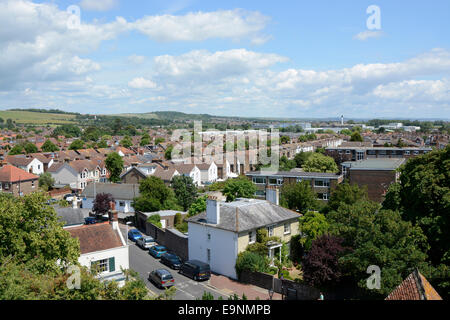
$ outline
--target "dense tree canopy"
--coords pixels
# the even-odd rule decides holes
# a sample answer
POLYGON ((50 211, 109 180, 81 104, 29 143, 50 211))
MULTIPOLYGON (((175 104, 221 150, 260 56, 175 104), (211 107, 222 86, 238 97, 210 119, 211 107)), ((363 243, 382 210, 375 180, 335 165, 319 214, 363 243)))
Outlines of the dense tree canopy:
POLYGON ((309 181, 302 181, 297 183, 284 184, 281 190, 281 205, 282 205, 292 210, 297 210, 302 213, 305 213, 310 210, 316 210, 319 206, 316 193, 313 190, 309 181))
POLYGON ((249 180, 245 176, 241 176, 237 178, 227 180, 224 188, 223 193, 227 198, 227 202, 233 201, 237 198, 253 198, 256 191, 256 186, 249 180))
POLYGON ((337 210, 341 205, 346 204, 350 205, 355 203, 360 200, 368 200, 368 195, 366 187, 361 188, 355 184, 350 185, 349 183, 345 182, 338 185, 332 192, 325 211, 337 210))
POLYGON ((105 161, 105 165, 110 175, 109 180, 114 183, 119 182, 120 180, 120 176, 123 170, 124 164, 122 157, 117 153, 113 152, 109 154, 108 155, 105 161))
POLYGON ((337 173, 339 170, 336 163, 332 157, 329 157, 324 155, 320 153, 314 153, 303 163, 303 168, 305 172, 314 172, 333 173, 337 173))
POLYGON ((145 212, 153 212, 161 210, 166 210, 170 209, 175 210, 179 210, 180 208, 175 197, 173 190, 166 186, 160 178, 152 176, 150 176, 145 179, 140 181, 139 190, 141 195, 133 200, 133 207, 137 210, 145 212))
POLYGON ((74 151, 81 149, 85 148, 84 147, 84 143, 83 140, 77 139, 78 140, 74 140, 71 144, 70 143, 69 150, 76 150, 74 151))
POLYGON ((183 208, 186 212, 197 197, 197 188, 193 181, 191 177, 186 176, 175 176, 172 181, 171 185, 173 189, 178 202, 183 208))
POLYGON ((51 142, 51 141, 47 139, 42 146, 41 149, 44 152, 55 152, 59 150, 58 146, 57 146, 51 142))
POLYGON ((319 237, 327 233, 330 227, 330 226, 324 215, 318 212, 312 211, 307 211, 299 220, 299 229, 303 236, 300 239, 300 244, 302 244, 304 248, 308 251, 311 247, 312 242, 319 237))
POLYGON ((41 187, 44 191, 48 191, 51 187, 52 188, 55 182, 55 180, 49 172, 48 172, 41 174, 38 181, 39 187, 41 187))

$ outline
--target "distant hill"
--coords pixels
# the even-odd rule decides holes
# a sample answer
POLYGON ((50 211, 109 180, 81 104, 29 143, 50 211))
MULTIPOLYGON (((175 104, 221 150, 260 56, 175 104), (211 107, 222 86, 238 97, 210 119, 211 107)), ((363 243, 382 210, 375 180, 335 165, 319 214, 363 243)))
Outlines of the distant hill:
POLYGON ((7 119, 11 119, 18 124, 32 124, 37 125, 58 124, 62 124, 73 123, 76 117, 76 114, 72 113, 59 112, 55 113, 48 110, 46 112, 40 111, 36 111, 40 109, 28 110, 24 110, 17 109, 13 110, 0 111, 0 116, 6 122, 7 119))
POLYGON ((127 113, 112 115, 104 115, 107 116, 132 117, 137 117, 147 119, 171 120, 177 121, 186 120, 208 120, 214 118, 227 118, 229 117, 214 116, 207 114, 187 114, 182 112, 170 111, 154 111, 156 112, 140 113, 127 113))

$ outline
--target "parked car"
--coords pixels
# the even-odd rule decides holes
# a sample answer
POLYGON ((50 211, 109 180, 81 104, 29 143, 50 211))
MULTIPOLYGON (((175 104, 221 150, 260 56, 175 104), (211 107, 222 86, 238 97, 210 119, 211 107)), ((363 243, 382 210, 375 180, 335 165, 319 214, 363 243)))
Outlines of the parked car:
POLYGON ((149 254, 156 258, 160 258, 162 254, 166 253, 167 251, 166 247, 159 245, 155 246, 153 246, 149 248, 149 254))
POLYGON ((173 269, 177 270, 180 269, 180 268, 182 264, 181 259, 176 255, 172 253, 165 253, 161 255, 161 263, 162 263, 173 269))
POLYGON ((86 225, 95 224, 98 222, 97 219, 96 219, 93 217, 86 217, 85 219, 84 217, 85 223, 86 225))
POLYGON ((179 272, 184 275, 193 279, 196 281, 202 280, 206 280, 210 279, 211 275, 210 267, 209 264, 207 264, 198 260, 189 260, 182 264, 182 265, 179 272))
POLYGON ((148 249, 156 244, 155 240, 152 237, 148 236, 142 236, 141 238, 137 239, 136 244, 142 249, 148 249))
POLYGON ((78 198, 78 195, 74 193, 72 194, 68 194, 64 195, 63 199, 69 202, 72 202, 74 198, 74 196, 77 196, 78 198))
POLYGON ((174 279, 172 275, 168 270, 164 269, 159 269, 151 272, 149 274, 148 280, 153 283, 160 288, 170 287, 174 285, 174 279))
POLYGON ((130 231, 129 229, 128 235, 128 239, 129 239, 134 242, 135 242, 140 238, 142 238, 142 234, 136 229, 131 229, 130 231))

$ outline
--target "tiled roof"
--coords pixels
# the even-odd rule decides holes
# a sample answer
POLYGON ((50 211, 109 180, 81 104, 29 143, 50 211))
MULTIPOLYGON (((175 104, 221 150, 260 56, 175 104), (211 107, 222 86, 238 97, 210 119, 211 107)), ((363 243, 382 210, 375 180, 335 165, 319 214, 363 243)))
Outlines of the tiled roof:
POLYGON ((6 165, 1 168, 0 169, 0 181, 3 182, 14 182, 30 180, 35 180, 39 178, 39 177, 33 174, 27 172, 19 168, 15 167, 11 165, 6 165))
POLYGON ((163 180, 164 181, 171 181, 174 175, 175 175, 179 174, 177 170, 173 168, 169 168, 168 170, 164 170, 163 168, 157 167, 153 175, 163 180))
POLYGON ((423 275, 416 269, 416 270, 409 275, 393 292, 391 292, 385 300, 443 300, 440 296, 423 275))
POLYGON ((67 228, 66 230, 70 233, 73 238, 78 238, 80 244, 80 248, 81 254, 84 254, 92 252, 105 250, 124 246, 117 231, 113 230, 112 226, 107 222, 104 223, 97 224, 91 225, 84 225, 79 227, 67 228))
POLYGON ((27 158, 27 157, 22 155, 12 156, 9 155, 5 157, 6 162, 13 165, 18 166, 24 167, 31 163, 31 162, 35 159, 31 157, 27 158))

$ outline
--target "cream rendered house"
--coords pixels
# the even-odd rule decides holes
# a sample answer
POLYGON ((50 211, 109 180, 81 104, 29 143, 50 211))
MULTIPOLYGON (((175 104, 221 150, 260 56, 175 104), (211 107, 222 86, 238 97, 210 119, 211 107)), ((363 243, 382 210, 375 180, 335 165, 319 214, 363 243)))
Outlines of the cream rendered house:
POLYGON ((281 243, 274 243, 268 247, 268 256, 272 258, 276 250, 280 250, 282 242, 290 242, 292 236, 299 234, 299 220, 300 214, 277 205, 278 197, 278 190, 269 188, 267 192, 269 200, 241 199, 228 203, 219 201, 213 197, 208 198, 206 211, 196 216, 187 219, 189 239, 188 247, 189 259, 195 259, 210 264, 211 271, 236 279, 235 265, 238 254, 246 249, 249 244, 256 242, 256 231, 261 228, 267 228, 269 236, 276 236, 281 239, 281 243))

